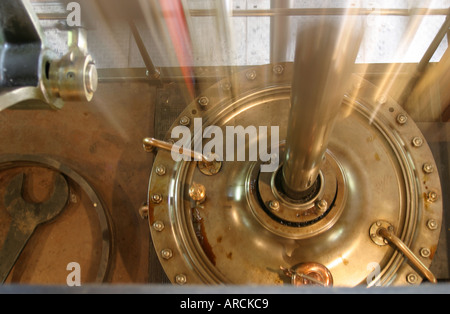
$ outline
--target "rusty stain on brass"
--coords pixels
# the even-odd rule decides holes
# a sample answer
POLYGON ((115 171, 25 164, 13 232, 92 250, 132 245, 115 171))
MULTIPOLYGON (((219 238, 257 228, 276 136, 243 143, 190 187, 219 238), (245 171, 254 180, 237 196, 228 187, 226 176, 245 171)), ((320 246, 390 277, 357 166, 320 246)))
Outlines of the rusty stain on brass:
POLYGON ((154 215, 154 208, 152 203, 149 203, 147 204, 148 208, 148 214, 149 224, 151 225, 153 224, 155 220, 154 215))
POLYGON ((202 236, 201 239, 200 243, 206 255, 211 262, 215 267, 216 264, 216 257, 206 235, 206 233, 205 228, 203 223, 200 223, 200 231, 202 236))
POLYGON ((193 212, 192 213, 192 221, 196 236, 203 250, 207 257, 215 267, 216 264, 216 257, 214 253, 211 245, 208 240, 203 222, 203 218, 200 215, 197 208, 194 208, 193 212))
POLYGON ((430 260, 433 260, 435 254, 437 250, 437 245, 434 245, 430 247, 430 257, 429 255, 430 260))

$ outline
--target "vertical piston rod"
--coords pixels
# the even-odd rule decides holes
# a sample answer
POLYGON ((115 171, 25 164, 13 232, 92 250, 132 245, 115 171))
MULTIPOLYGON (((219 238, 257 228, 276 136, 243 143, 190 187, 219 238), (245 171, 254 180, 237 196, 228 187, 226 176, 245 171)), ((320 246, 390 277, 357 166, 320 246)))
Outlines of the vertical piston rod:
POLYGON ((321 167, 333 128, 338 116, 342 101, 350 80, 362 37, 361 27, 355 26, 356 18, 346 17, 338 22, 334 20, 323 20, 316 24, 302 27, 299 30, 297 38, 291 96, 291 108, 289 120, 284 163, 282 170, 282 188, 289 197, 300 200, 314 188, 321 167))

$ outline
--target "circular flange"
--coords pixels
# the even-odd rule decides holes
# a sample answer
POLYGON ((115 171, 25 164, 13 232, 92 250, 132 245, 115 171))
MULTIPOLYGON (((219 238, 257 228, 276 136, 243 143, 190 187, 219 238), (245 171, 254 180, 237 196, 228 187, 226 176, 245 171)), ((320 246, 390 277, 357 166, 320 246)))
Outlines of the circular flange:
POLYGON ((249 201, 249 205, 258 221, 270 231, 284 237, 294 239, 306 239, 317 235, 331 228, 338 219, 344 208, 346 196, 346 180, 344 172, 333 155, 328 151, 318 179, 318 190, 309 200, 300 202, 291 199, 283 193, 279 183, 275 182, 279 179, 280 170, 283 164, 281 164, 276 172, 259 172, 259 164, 255 165, 247 181, 247 187, 254 181, 258 181, 258 186, 257 190, 247 188, 249 201), (275 200, 278 205, 275 209, 270 206, 275 200), (253 178, 257 175, 257 179, 253 178))
MULTIPOLYGON (((390 247, 376 245, 366 233, 375 220, 391 221, 397 236, 415 253, 425 247, 433 250, 428 257, 421 257, 424 264, 429 268, 438 242, 442 217, 442 200, 438 171, 427 171, 436 167, 430 149, 425 141, 419 146, 412 144, 415 137, 424 138, 419 129, 398 104, 390 98, 379 100, 380 91, 368 82, 355 76, 352 88, 345 96, 339 119, 335 125, 328 149, 344 171, 346 196, 341 213, 331 227, 309 238, 296 239, 274 232, 260 222, 251 206, 259 206, 256 210, 266 212, 267 208, 251 199, 258 189, 258 179, 251 175, 256 163, 225 160, 217 174, 205 175, 198 168, 196 162, 174 162, 169 152, 158 151, 149 185, 149 201, 154 193, 163 196, 160 203, 149 203, 149 223, 153 242, 157 252, 170 248, 174 254, 169 261, 159 256, 167 276, 175 283, 181 273, 186 284, 224 283, 243 284, 289 284, 279 265, 295 266, 303 262, 321 263, 332 273, 335 286, 354 286, 367 283, 372 270, 367 265, 380 264, 379 282, 383 285, 408 285, 407 276, 415 272, 402 255, 390 247), (206 201, 196 208, 189 196, 189 187, 195 182, 206 187, 206 201), (427 197, 429 190, 438 193, 436 201, 430 202, 427 197), (163 175, 155 173, 157 166, 164 166, 167 172, 163 175), (156 222, 165 226, 163 230, 154 228, 156 222), (399 123, 397 118, 400 114, 408 118, 399 123)), ((253 80, 248 79, 246 71, 225 79, 230 88, 222 88, 224 82, 219 82, 201 95, 209 99, 208 110, 201 110, 197 101, 193 101, 181 115, 192 119, 202 117, 203 128, 218 125, 225 134, 226 126, 279 126, 279 141, 286 139, 290 102, 292 64, 285 63, 283 73, 275 73, 272 65, 258 67, 251 71, 253 80)))
POLYGON ((40 167, 49 169, 56 172, 59 172, 78 186, 88 197, 97 216, 102 238, 101 239, 100 258, 97 272, 93 281, 96 283, 102 283, 106 281, 110 267, 110 259, 113 247, 112 246, 112 235, 111 224, 105 208, 102 201, 94 190, 83 177, 67 166, 53 159, 47 157, 35 155, 5 155, 0 157, 0 171, 8 170, 12 168, 27 167, 40 167))
POLYGON ((380 220, 376 222, 370 227, 369 232, 370 237, 373 242, 378 245, 381 246, 387 245, 389 242, 383 237, 379 234, 379 230, 382 228, 386 229, 390 231, 393 231, 393 226, 388 222, 380 220))

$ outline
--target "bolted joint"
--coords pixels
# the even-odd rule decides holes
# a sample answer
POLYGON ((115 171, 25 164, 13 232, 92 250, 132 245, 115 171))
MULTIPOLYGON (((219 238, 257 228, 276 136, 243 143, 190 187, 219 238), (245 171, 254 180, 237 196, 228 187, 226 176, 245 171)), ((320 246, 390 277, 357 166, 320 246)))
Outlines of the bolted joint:
POLYGON ((328 208, 328 204, 326 200, 322 199, 323 200, 319 200, 316 204, 317 207, 320 213, 325 213, 328 208))
POLYGON ((151 197, 151 201, 156 204, 158 204, 162 202, 163 198, 161 194, 153 194, 151 197))
POLYGON ((172 258, 173 256, 173 251, 170 249, 164 249, 161 251, 161 255, 163 259, 168 260, 172 258))
POLYGON ((184 116, 180 118, 179 123, 182 126, 189 126, 191 121, 189 117, 185 116, 184 116))
POLYGON ((276 200, 271 200, 268 205, 271 210, 275 211, 279 211, 280 207, 280 205, 278 201, 276 200))
POLYGON ((407 124, 406 123, 408 119, 407 116, 403 114, 399 114, 396 119, 397 123, 401 125, 407 124))
POLYGON ((187 279, 186 275, 182 274, 178 274, 177 276, 176 274, 175 280, 178 285, 183 285, 187 283, 187 279))
POLYGON ((432 203, 437 201, 438 199, 438 194, 436 192, 432 191, 430 191, 427 195, 427 201, 432 203))
POLYGON ((210 102, 208 97, 204 96, 203 96, 198 99, 198 104, 199 104, 201 108, 205 110, 208 107, 209 103, 210 102))
POLYGON ((426 163, 424 164, 422 170, 423 168, 424 173, 429 174, 433 173, 434 169, 433 165, 429 163, 426 163))

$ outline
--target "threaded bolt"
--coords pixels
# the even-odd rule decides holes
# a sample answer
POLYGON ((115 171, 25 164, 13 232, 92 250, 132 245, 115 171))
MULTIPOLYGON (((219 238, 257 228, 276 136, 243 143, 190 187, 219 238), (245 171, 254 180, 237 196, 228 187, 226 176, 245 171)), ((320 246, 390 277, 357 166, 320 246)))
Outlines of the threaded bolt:
POLYGON ((158 204, 162 202, 162 196, 159 194, 153 194, 151 198, 151 199, 153 203, 158 204))
POLYGON ((423 171, 428 174, 432 173, 434 170, 434 169, 433 165, 429 163, 425 163, 423 166, 423 171))
POLYGON ((163 222, 161 221, 156 221, 153 223, 153 227, 156 231, 160 232, 164 230, 165 226, 163 222))
POLYGON ((274 200, 273 200, 269 202, 269 208, 274 211, 278 211, 280 209, 280 205, 278 201, 274 200))
POLYGON ((415 147, 421 147, 423 144, 424 143, 422 138, 420 137, 414 137, 412 141, 412 145, 415 147))
POLYGON ((173 253, 171 249, 163 249, 161 252, 162 258, 164 258, 166 260, 170 259, 171 257, 172 259, 173 253))
POLYGON ((178 274, 177 276, 176 274, 175 280, 177 284, 182 285, 186 284, 187 280, 187 279, 186 275, 182 274, 178 274))
POLYGON ((432 219, 431 219, 427 221, 427 227, 431 230, 436 230, 438 228, 438 224, 436 220, 432 219))
POLYGON ((166 168, 162 165, 158 165, 155 170, 156 174, 160 176, 162 176, 166 174, 166 168))
POLYGON ((397 119, 397 121, 400 125, 404 125, 407 121, 407 116, 403 114, 399 114, 397 117, 396 121, 397 119))
POLYGON ((184 116, 180 119, 179 124, 183 126, 188 126, 190 123, 190 118, 186 116, 184 116))

